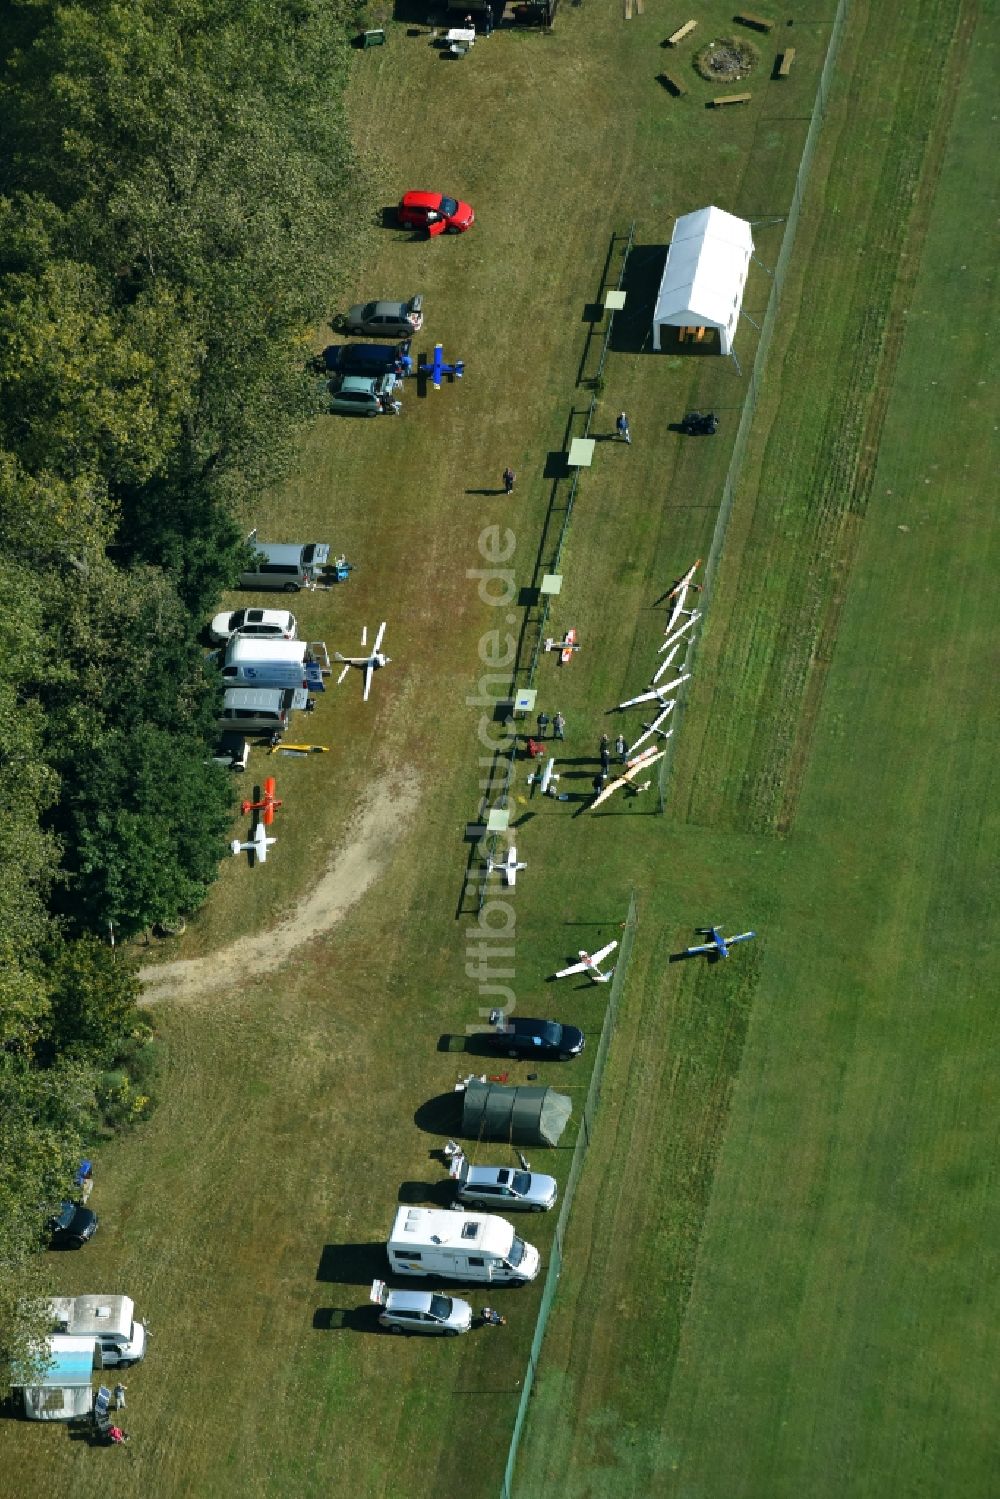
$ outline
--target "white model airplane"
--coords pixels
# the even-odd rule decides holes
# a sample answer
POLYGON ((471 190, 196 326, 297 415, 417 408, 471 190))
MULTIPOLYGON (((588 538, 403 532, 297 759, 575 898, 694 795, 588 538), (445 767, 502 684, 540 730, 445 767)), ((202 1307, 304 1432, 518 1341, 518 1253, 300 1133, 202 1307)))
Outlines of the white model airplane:
POLYGON ((684 614, 690 614, 694 611, 685 610, 685 603, 687 592, 692 586, 698 589, 699 585, 693 585, 693 576, 699 565, 700 558, 667 596, 668 600, 673 599, 674 604, 664 633, 669 636, 677 622, 684 614))
POLYGON ((664 731, 659 727, 673 710, 676 705, 676 699, 671 699, 651 723, 644 723, 643 727, 646 732, 639 736, 631 747, 633 754, 647 738, 658 735, 665 740, 673 733, 672 729, 664 731))
POLYGON ((590 954, 583 950, 578 951, 580 961, 557 972, 554 977, 558 979, 585 972, 595 983, 608 983, 614 974, 614 966, 606 972, 601 970, 600 963, 617 947, 618 941, 614 940, 595 953, 590 954))
POLYGON ((671 690, 681 685, 689 679, 692 674, 688 671, 662 687, 656 686, 642 694, 618 704, 619 710, 648 701, 658 700, 663 707, 668 695, 671 690))
POLYGON ((688 571, 675 585, 666 595, 668 601, 692 586, 694 575, 701 564, 701 559, 699 558, 688 571))
POLYGON ((256 861, 262 864, 266 861, 268 848, 276 843, 276 838, 268 836, 266 824, 261 820, 256 826, 251 840, 242 843, 239 839, 234 839, 231 844, 231 851, 234 857, 243 852, 253 853, 256 861))
POLYGON ((595 810, 616 791, 633 782, 635 777, 649 768, 664 755, 665 751, 651 747, 627 763, 628 767, 624 773, 600 792, 591 803, 589 810, 595 810))
POLYGON ((660 652, 668 649, 690 629, 701 617, 702 610, 692 610, 684 624, 667 637, 659 648, 660 652))
MULTIPOLYGON (((369 655, 356 657, 345 656, 339 652, 334 652, 334 659, 345 664, 338 680, 338 685, 342 683, 349 670, 353 666, 364 670, 363 702, 368 700, 374 671, 390 664, 391 659, 380 650, 387 623, 383 621, 379 627, 372 651, 369 655)), ((363 627, 361 640, 362 648, 367 644, 367 627, 363 627)))
POLYGON ((533 785, 538 784, 540 791, 542 795, 551 794, 556 795, 556 786, 560 778, 559 774, 554 772, 555 760, 553 756, 548 761, 544 769, 541 773, 530 774, 527 778, 528 782, 533 785))
POLYGON ((523 861, 519 862, 517 858, 517 851, 515 846, 510 846, 505 859, 496 862, 491 856, 487 858, 485 872, 487 879, 493 872, 499 872, 507 885, 511 887, 515 886, 517 873, 527 868, 527 863, 523 861))
POLYGON ((682 640, 676 643, 660 665, 653 677, 651 685, 655 686, 659 680, 670 668, 676 655, 689 643, 682 640))

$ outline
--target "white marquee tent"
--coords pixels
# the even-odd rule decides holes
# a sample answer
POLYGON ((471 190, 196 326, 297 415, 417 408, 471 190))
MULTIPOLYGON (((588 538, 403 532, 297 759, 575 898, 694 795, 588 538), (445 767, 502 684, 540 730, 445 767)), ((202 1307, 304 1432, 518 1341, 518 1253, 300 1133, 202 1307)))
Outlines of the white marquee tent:
POLYGON ((662 327, 709 327, 718 329, 722 354, 730 354, 753 249, 750 224, 716 207, 707 207, 678 217, 656 301, 652 330, 654 350, 660 351, 662 327))

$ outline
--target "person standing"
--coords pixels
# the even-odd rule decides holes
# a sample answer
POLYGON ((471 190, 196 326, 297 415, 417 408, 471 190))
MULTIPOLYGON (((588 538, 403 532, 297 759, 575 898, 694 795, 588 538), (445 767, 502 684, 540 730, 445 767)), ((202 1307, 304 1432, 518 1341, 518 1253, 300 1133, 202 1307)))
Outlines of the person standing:
POLYGON ((509 496, 512 492, 514 488, 516 476, 513 470, 508 465, 503 472, 502 479, 505 494, 509 496))
POLYGON ((625 738, 620 732, 615 741, 615 752, 619 759, 620 763, 626 764, 628 759, 628 747, 625 738))
POLYGON ((544 740, 549 726, 550 720, 546 713, 540 712, 537 716, 537 723, 539 740, 544 740))
POLYGON ((484 15, 485 19, 485 35, 487 38, 491 35, 493 28, 493 17, 492 6, 488 3, 485 7, 484 15))
POLYGON ((553 719, 553 728, 555 740, 564 740, 565 720, 561 713, 556 712, 553 719))
POLYGON ((626 414, 623 410, 617 418, 616 429, 618 437, 629 444, 631 440, 629 422, 626 414))
POLYGON ((603 734, 601 739, 600 750, 600 756, 602 772, 605 776, 608 774, 610 765, 610 746, 609 739, 607 734, 603 734))

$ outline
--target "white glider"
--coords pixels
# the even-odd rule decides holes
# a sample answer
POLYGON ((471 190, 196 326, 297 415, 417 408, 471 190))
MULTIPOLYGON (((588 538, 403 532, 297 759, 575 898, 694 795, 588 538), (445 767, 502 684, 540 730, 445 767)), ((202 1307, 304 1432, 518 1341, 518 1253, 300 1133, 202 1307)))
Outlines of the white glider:
POLYGON ((657 700, 664 706, 668 694, 671 690, 687 681, 693 675, 688 671, 662 687, 656 686, 632 699, 624 701, 618 705, 619 710, 648 701, 657 700))
POLYGON ((659 727, 673 710, 676 705, 676 699, 671 699, 653 721, 643 725, 645 732, 637 738, 631 747, 633 754, 643 742, 654 735, 658 735, 665 740, 673 733, 672 729, 664 731, 659 727))
POLYGON ((651 685, 655 686, 658 682, 661 676, 665 674, 672 664, 675 657, 682 648, 688 643, 683 641, 678 641, 658 668, 652 679, 651 685))
POLYGON ((683 625, 678 628, 674 633, 666 638, 659 648, 660 652, 669 649, 674 643, 677 640, 693 626, 701 616, 702 610, 695 610, 690 612, 689 616, 683 625))
POLYGON ((607 983, 614 974, 614 967, 604 973, 600 967, 601 962, 617 947, 618 943, 616 939, 592 955, 583 950, 579 950, 580 961, 557 972, 554 977, 558 979, 585 972, 595 983, 607 983))

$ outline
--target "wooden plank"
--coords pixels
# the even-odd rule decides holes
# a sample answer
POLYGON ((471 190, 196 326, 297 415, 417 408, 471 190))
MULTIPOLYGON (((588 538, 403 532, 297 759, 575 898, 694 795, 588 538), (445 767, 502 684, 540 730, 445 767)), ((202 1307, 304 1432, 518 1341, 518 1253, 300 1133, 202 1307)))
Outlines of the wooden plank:
POLYGON ((687 22, 667 38, 667 46, 674 47, 678 45, 695 29, 698 23, 693 19, 687 22))
POLYGON ((624 0, 624 18, 626 21, 632 19, 633 13, 633 0, 624 0))
POLYGON ((788 47, 782 55, 780 65, 778 69, 778 78, 784 78, 789 76, 796 53, 795 47, 788 47))
POLYGON ((712 100, 713 107, 722 107, 728 105, 749 102, 752 98, 752 94, 748 92, 737 94, 717 97, 712 100))

